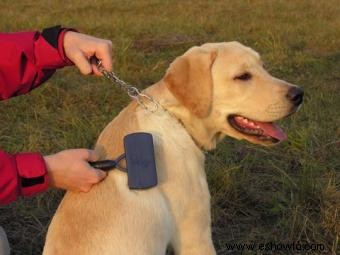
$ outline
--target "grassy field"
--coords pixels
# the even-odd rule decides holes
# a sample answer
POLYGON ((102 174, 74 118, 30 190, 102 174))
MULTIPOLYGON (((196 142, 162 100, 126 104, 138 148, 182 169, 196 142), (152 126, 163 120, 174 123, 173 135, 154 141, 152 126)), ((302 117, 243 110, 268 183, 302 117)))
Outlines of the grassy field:
MULTIPOLYGON (((340 213, 340 128, 340 4, 338 0, 260 1, 251 0, 237 1, 192 1, 141 0, 137 1, 81 0, 66 1, 36 0, 19 1, 1 0, 0 5, 0 31, 40 30, 45 27, 59 24, 77 29, 82 32, 113 40, 114 47, 115 71, 124 79, 143 88, 160 79, 171 61, 190 47, 204 42, 227 41, 237 40, 257 50, 262 56, 271 73, 281 78, 300 85, 305 89, 305 100, 302 109, 295 115, 281 123, 289 135, 289 140, 274 148, 268 149, 228 138, 207 156, 207 174, 212 197, 213 236, 217 254, 339 254, 340 213), (229 251, 227 245, 233 243, 293 243, 324 244, 326 251, 229 251)), ((97 137, 105 125, 128 103, 129 99, 103 79, 83 76, 73 67, 61 70, 43 86, 26 95, 0 103, 0 147, 10 152, 37 151, 47 154, 68 148, 93 147, 97 137)), ((0 225, 6 229, 14 255, 40 254, 48 224, 63 194, 59 191, 50 191, 35 198, 22 199, 10 205, 0 208, 0 225)))

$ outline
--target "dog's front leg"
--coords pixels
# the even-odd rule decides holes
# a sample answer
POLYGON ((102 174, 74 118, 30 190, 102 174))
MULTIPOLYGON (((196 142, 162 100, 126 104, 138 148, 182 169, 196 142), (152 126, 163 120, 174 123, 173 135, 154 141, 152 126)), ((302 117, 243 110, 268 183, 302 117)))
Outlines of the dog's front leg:
POLYGON ((177 223, 177 234, 173 243, 174 250, 176 255, 216 255, 215 249, 213 245, 211 234, 210 202, 210 197, 208 189, 207 189, 204 196, 198 196, 196 201, 191 201, 189 209, 185 211, 185 216, 178 219, 176 219, 177 223))

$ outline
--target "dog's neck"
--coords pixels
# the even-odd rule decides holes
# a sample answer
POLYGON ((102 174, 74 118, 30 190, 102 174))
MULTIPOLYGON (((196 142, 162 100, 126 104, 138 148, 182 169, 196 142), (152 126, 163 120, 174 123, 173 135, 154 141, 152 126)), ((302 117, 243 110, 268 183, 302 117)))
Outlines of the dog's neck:
POLYGON ((173 116, 183 125, 198 147, 204 150, 210 150, 215 148, 218 138, 218 134, 210 124, 209 118, 201 119, 193 115, 189 110, 179 103, 179 102, 167 88, 162 80, 146 89, 144 92, 151 96, 167 111, 173 116))

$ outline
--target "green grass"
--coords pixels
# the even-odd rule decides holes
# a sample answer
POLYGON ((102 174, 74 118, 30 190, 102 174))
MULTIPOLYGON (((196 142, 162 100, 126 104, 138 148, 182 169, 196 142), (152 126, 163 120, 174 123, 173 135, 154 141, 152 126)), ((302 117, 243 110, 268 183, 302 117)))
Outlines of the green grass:
MULTIPOLYGON (((58 1, 46 0, 24 1, 2 0, 0 4, 0 30, 5 32, 38 29, 57 24, 75 28, 82 32, 113 40, 114 45, 115 71, 125 80, 144 88, 160 79, 171 61, 192 46, 205 42, 237 40, 259 51, 271 73, 281 78, 300 85, 305 89, 305 103, 297 114, 281 122, 290 139, 275 148, 268 149, 228 138, 207 156, 207 173, 212 198, 213 238, 218 254, 339 254, 340 210, 339 110, 340 106, 340 6, 337 0, 263 1, 202 1, 198 0, 178 1, 153 0, 127 1, 92 0, 58 1), (323 243, 328 250, 323 252, 305 252, 261 251, 255 252, 228 251, 225 244, 246 242, 307 243, 323 243)), ((127 97, 102 79, 81 76, 74 67, 61 70, 43 86, 26 95, 0 103, 0 148, 14 153, 20 151, 39 151, 46 154, 69 148, 92 147, 102 129, 128 102, 127 97)), ((0 224, 6 229, 12 246, 13 254, 40 254, 49 220, 62 196, 62 192, 51 191, 35 198, 22 199, 10 205, 0 208, 0 224)))

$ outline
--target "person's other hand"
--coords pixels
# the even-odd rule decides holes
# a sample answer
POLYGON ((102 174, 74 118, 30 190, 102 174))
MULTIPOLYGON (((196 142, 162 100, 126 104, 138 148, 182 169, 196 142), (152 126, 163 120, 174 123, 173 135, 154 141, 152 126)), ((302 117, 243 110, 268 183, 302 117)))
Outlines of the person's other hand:
POLYGON ((90 74, 94 74, 100 76, 101 74, 97 68, 95 61, 91 61, 91 57, 95 57, 101 61, 104 68, 109 71, 112 71, 112 42, 108 40, 98 38, 72 31, 67 31, 64 36, 63 44, 65 53, 68 58, 76 65, 82 74, 86 75, 90 74))
POLYGON ((49 177, 51 187, 54 187, 78 192, 76 191, 88 192, 94 184, 98 183, 104 179, 107 175, 106 172, 93 168, 89 165, 88 161, 97 161, 99 158, 96 152, 92 150, 84 149, 73 149, 69 150, 65 150, 58 153, 52 155, 44 156, 44 160, 45 160, 49 177))

